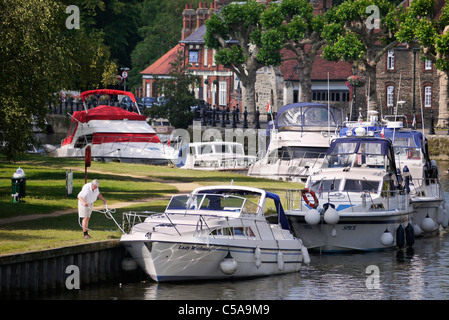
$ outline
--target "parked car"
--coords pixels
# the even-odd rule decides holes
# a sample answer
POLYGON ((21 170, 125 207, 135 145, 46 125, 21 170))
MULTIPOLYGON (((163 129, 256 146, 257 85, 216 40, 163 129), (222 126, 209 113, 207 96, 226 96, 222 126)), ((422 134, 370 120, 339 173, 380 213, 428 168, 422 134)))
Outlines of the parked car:
POLYGON ((159 134, 171 134, 175 128, 171 125, 168 119, 160 118, 156 119, 153 119, 151 125, 158 135, 159 134))
POLYGON ((146 108, 151 108, 156 103, 157 99, 154 97, 143 97, 140 103, 141 108, 145 109, 146 108))
POLYGON ((131 99, 130 97, 126 96, 120 101, 119 106, 122 108, 128 110, 132 110, 134 106, 134 104, 131 99))

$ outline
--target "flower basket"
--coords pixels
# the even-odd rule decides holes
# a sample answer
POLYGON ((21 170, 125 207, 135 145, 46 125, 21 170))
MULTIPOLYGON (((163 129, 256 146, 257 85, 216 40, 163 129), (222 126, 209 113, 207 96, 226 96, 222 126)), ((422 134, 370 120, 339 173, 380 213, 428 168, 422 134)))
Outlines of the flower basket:
POLYGON ((356 75, 352 75, 347 78, 346 85, 350 88, 352 88, 362 86, 364 85, 364 81, 363 81, 362 77, 356 75))

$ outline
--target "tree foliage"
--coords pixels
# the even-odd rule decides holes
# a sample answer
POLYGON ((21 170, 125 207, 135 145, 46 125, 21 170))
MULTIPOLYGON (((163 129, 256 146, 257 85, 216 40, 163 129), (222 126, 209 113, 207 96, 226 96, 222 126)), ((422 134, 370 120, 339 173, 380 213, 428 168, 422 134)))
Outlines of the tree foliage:
POLYGON ((265 65, 258 57, 260 50, 262 32, 261 15, 265 9, 265 5, 252 0, 244 3, 232 3, 222 8, 220 12, 211 16, 209 20, 205 22, 207 29, 204 40, 205 44, 208 48, 217 49, 215 57, 216 62, 233 71, 239 78, 245 90, 245 104, 252 116, 256 111, 255 96, 255 82, 257 70, 265 65))
POLYGON ((261 61, 268 65, 279 65, 283 62, 282 50, 284 48, 293 52, 299 66, 300 78, 304 80, 301 83, 301 92, 300 101, 311 101, 311 79, 312 65, 325 42, 321 35, 324 25, 323 15, 319 14, 315 15, 313 7, 308 0, 285 0, 278 3, 273 3, 262 15, 261 21, 264 28, 261 38, 260 50, 258 56, 261 61))
POLYGON ((396 6, 394 2, 383 0, 346 0, 338 6, 333 8, 326 13, 326 24, 323 30, 323 36, 328 42, 323 52, 323 57, 328 60, 333 61, 341 60, 355 63, 361 72, 365 73, 370 89, 368 93, 371 107, 377 109, 376 78, 376 67, 382 56, 389 50, 395 47, 398 43, 395 34, 398 29, 398 26, 402 12, 402 6, 396 6))
POLYGON ((165 78, 157 79, 156 83, 158 87, 163 88, 166 103, 159 106, 155 106, 150 110, 149 114, 152 118, 161 117, 168 118, 173 126, 176 128, 182 128, 186 129, 193 121, 193 113, 189 107, 195 105, 196 100, 193 91, 190 89, 198 85, 199 77, 191 74, 186 71, 186 67, 184 63, 184 58, 183 51, 179 51, 177 58, 172 64, 171 62, 172 68, 169 74, 169 78, 165 78))

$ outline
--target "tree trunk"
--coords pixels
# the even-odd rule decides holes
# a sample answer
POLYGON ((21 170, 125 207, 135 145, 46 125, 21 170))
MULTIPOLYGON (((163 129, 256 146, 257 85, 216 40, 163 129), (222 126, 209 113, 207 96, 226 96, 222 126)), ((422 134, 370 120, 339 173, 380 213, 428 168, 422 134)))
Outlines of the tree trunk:
MULTIPOLYGON (((366 109, 364 111, 362 106, 362 114, 363 114, 368 111, 368 106, 370 110, 374 110, 379 112, 378 108, 377 99, 377 94, 376 85, 377 81, 376 72, 376 66, 366 66, 365 73, 366 73, 365 82, 364 86, 367 97, 366 105, 366 109)), ((354 111, 357 112, 357 110, 354 111)))
POLYGON ((438 115, 438 119, 437 126, 442 127, 446 127, 448 124, 449 113, 448 108, 449 103, 448 98, 448 88, 449 84, 448 77, 448 73, 437 69, 437 73, 439 77, 439 101, 438 106, 439 110, 438 115))
POLYGON ((310 65, 304 66, 300 71, 300 80, 299 78, 300 91, 298 96, 299 102, 311 102, 312 98, 312 84, 311 77, 312 67, 311 69, 312 64, 310 62, 310 65))
MULTIPOLYGON (((250 80, 246 81, 242 81, 242 85, 245 89, 244 92, 244 96, 243 98, 245 102, 244 105, 247 108, 248 116, 247 118, 249 122, 254 122, 255 120, 256 107, 255 98, 255 80, 252 81, 250 80)), ((263 109, 258 112, 263 112, 266 111, 262 108, 263 109)), ((241 112, 244 112, 244 109, 242 105, 242 109, 241 112)))

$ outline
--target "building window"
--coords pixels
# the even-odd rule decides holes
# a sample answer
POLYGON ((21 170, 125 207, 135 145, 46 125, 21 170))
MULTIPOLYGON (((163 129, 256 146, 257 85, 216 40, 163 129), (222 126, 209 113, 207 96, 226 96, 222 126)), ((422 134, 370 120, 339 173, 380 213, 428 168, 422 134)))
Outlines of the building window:
POLYGON ((432 61, 430 60, 425 60, 424 69, 426 71, 432 71, 432 61))
POLYGON ((219 82, 219 105, 221 105, 223 106, 227 104, 227 83, 225 82, 219 82))
POLYGON ((393 107, 394 105, 394 86, 387 86, 386 93, 386 103, 387 107, 393 107))
POLYGON ((394 50, 389 50, 387 54, 387 70, 394 70, 395 68, 395 54, 394 50))
POLYGON ((208 49, 206 48, 204 48, 204 66, 207 67, 208 63, 208 49))
POLYGON ((432 105, 432 87, 430 86, 425 86, 424 89, 424 107, 426 107, 430 108, 432 105))
POLYGON ((189 63, 195 64, 199 62, 198 57, 199 55, 197 50, 190 50, 189 53, 189 63))

